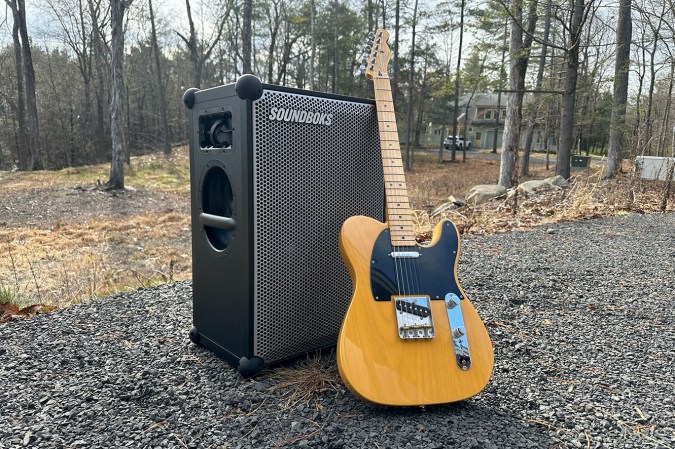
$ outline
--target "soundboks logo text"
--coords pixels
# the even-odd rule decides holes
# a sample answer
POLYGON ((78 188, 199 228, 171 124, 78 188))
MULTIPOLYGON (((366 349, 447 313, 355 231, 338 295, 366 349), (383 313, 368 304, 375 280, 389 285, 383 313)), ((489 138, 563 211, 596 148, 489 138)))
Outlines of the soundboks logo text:
POLYGON ((317 124, 331 127, 333 115, 325 113, 313 112, 301 110, 289 109, 272 107, 270 111, 269 120, 313 124, 317 124))

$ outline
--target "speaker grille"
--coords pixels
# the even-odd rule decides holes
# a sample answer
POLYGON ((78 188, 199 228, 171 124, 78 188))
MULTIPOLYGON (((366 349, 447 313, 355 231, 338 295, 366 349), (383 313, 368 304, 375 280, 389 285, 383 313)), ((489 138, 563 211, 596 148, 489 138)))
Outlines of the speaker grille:
POLYGON ((351 297, 352 285, 347 271, 340 259, 338 248, 339 231, 343 222, 352 215, 364 215, 383 220, 384 191, 375 105, 266 90, 261 98, 253 103, 254 243, 254 353, 268 362, 277 361, 334 344, 351 297), (330 126, 269 119, 274 108, 332 114, 330 126))

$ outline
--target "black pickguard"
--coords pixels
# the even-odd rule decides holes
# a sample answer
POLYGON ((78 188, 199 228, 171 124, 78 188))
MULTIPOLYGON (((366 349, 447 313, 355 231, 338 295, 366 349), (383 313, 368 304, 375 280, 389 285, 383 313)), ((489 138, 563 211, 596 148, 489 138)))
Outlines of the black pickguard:
POLYGON ((447 293, 455 293, 460 299, 464 299, 454 276, 454 268, 458 258, 459 239, 455 227, 449 222, 444 222, 441 236, 435 245, 428 247, 418 246, 393 249, 391 243, 389 229, 383 230, 377 238, 372 251, 370 276, 373 298, 378 301, 389 301, 393 295, 427 295, 432 299, 444 299, 447 293), (392 251, 416 251, 420 253, 419 258, 398 259, 396 263, 390 255, 392 251))

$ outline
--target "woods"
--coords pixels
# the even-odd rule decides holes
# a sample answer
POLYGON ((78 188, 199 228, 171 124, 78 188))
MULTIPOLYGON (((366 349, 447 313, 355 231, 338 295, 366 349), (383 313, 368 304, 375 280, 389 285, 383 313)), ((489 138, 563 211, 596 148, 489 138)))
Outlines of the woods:
POLYGON ((132 155, 170 151, 171 146, 185 142, 187 125, 180 97, 188 87, 206 88, 233 82, 243 73, 254 73, 266 82, 347 95, 373 97, 366 82, 353 76, 366 33, 375 27, 388 27, 392 36, 392 85, 402 138, 406 149, 406 167, 412 167, 415 147, 424 146, 438 151, 438 160, 447 160, 441 144, 447 133, 465 136, 483 148, 503 147, 499 184, 509 186, 526 173, 530 151, 549 149, 556 152, 556 173, 569 178, 571 154, 596 154, 610 157, 606 178, 614 175, 622 158, 640 155, 669 156, 672 152, 672 74, 675 67, 672 0, 663 3, 650 0, 500 0, 477 4, 470 2, 365 1, 269 0, 262 1, 134 0, 3 0, 7 6, 0 35, 0 170, 54 169, 106 161, 111 163, 110 187, 123 187, 124 162, 132 155), (481 94, 500 94, 494 114, 470 117, 470 107, 481 94), (483 136, 473 126, 481 120, 494 122, 493 131, 483 136))

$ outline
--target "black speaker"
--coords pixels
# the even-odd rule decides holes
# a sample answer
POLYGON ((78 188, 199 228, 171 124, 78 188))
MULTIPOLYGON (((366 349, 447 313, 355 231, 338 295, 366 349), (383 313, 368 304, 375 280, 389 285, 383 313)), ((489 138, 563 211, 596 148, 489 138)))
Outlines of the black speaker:
POLYGON ((190 333, 191 340, 210 349, 234 366, 245 376, 254 375, 265 366, 334 345, 351 296, 351 280, 339 256, 338 235, 343 221, 352 215, 365 215, 384 221, 384 190, 376 110, 374 101, 263 84, 253 75, 244 75, 234 84, 203 90, 189 89, 183 99, 188 110, 191 186, 194 327, 190 333))

